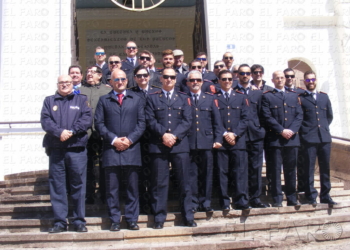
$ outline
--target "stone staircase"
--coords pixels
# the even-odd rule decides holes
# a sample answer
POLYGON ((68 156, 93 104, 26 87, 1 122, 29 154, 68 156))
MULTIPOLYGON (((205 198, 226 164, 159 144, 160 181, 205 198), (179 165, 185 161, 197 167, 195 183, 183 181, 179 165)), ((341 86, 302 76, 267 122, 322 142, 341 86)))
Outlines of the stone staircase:
MULTIPOLYGON (((283 202, 284 207, 278 208, 253 209, 249 211, 243 211, 231 210, 225 213, 219 210, 218 199, 213 200, 214 213, 210 214, 199 212, 194 215, 198 228, 183 227, 177 201, 169 201, 169 213, 163 230, 152 230, 153 216, 149 215, 140 215, 138 223, 140 227, 140 231, 131 231, 126 229, 126 224, 122 220, 122 230, 118 232, 109 232, 110 223, 106 206, 101 204, 87 205, 86 210, 88 233, 77 233, 70 227, 67 232, 56 234, 50 234, 46 232, 53 224, 48 185, 48 171, 38 171, 8 175, 0 183, 0 248, 15 249, 21 248, 102 249, 199 249, 203 250, 208 249, 309 249, 313 247, 319 250, 337 246, 341 249, 346 249, 350 241, 350 190, 344 190, 344 184, 341 180, 333 178, 331 196, 339 204, 331 208, 326 204, 319 204, 315 207, 308 205, 303 205, 298 208, 286 206, 286 201, 283 202)), ((263 202, 271 203, 271 199, 264 186, 264 192, 261 198, 263 202)), ((315 186, 319 189, 319 176, 315 176, 315 186)), ((303 195, 299 195, 299 200, 303 202, 303 195)))

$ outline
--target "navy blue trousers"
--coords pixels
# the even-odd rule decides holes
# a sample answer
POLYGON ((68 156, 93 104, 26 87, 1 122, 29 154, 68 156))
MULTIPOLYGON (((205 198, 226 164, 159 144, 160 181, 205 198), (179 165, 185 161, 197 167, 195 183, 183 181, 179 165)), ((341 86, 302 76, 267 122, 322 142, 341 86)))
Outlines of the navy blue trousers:
POLYGON ((49 158, 49 175, 50 197, 53 209, 54 217, 54 224, 63 227, 67 227, 68 204, 66 182, 66 177, 68 176, 71 198, 73 202, 74 209, 73 210, 73 219, 72 221, 75 227, 81 224, 85 224, 85 206, 86 184, 87 158, 86 148, 80 147, 79 148, 59 149, 50 149, 49 158))

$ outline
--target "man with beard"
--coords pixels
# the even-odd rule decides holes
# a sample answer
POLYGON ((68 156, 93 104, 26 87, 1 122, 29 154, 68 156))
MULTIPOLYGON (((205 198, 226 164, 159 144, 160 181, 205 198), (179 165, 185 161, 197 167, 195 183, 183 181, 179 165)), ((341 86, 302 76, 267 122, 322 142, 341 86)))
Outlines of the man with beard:
MULTIPOLYGON (((105 197, 105 190, 104 173, 101 167, 100 161, 102 146, 102 142, 101 137, 95 129, 94 124, 88 131, 88 135, 89 137, 87 147, 88 162, 87 169, 87 175, 86 202, 90 204, 94 203, 96 184, 96 177, 99 177, 99 192, 101 196, 101 199, 104 203, 105 197), (98 168, 94 167, 98 164, 99 166, 98 168)), ((102 72, 100 68, 96 66, 92 66, 87 69, 86 76, 86 84, 79 89, 81 94, 87 95, 89 105, 92 109, 92 113, 94 117, 97 104, 101 96, 105 95, 111 91, 111 88, 106 85, 101 83, 102 76, 102 72)))
POLYGON ((298 148, 300 144, 298 132, 302 121, 303 115, 297 93, 285 90, 285 77, 282 71, 273 72, 272 81, 275 85, 275 90, 264 92, 262 99, 262 108, 266 131, 266 141, 268 148, 268 157, 270 166, 271 180, 271 192, 273 200, 273 207, 282 207, 282 203, 283 197, 281 183, 281 167, 283 163, 283 169, 285 185, 285 193, 287 200, 287 206, 301 206, 297 200, 296 189, 296 172, 298 152, 298 148))
POLYGON ((338 204, 333 201, 329 194, 331 189, 330 176, 330 160, 331 144, 332 140, 329 127, 333 119, 333 114, 330 100, 327 94, 316 90, 317 84, 317 80, 315 72, 311 71, 304 72, 304 81, 306 89, 303 93, 299 94, 302 108, 304 113, 303 120, 300 130, 301 143, 303 147, 302 156, 303 154, 304 171, 303 178, 305 186, 305 196, 308 201, 308 204, 315 205, 317 204, 316 200, 318 193, 314 186, 314 172, 317 156, 319 168, 321 188, 320 197, 320 202, 329 204, 331 206, 338 204))
POLYGON ((263 66, 258 64, 251 65, 252 79, 250 82, 251 85, 263 91, 263 92, 271 90, 274 90, 274 88, 266 84, 266 81, 262 79, 264 74, 264 70, 263 66))
POLYGON ((250 82, 251 72, 249 65, 245 64, 241 64, 238 69, 238 73, 239 83, 234 89, 239 91, 245 94, 248 99, 249 103, 249 107, 250 113, 248 125, 246 133, 246 149, 248 156, 248 169, 249 191, 250 203, 253 208, 265 208, 268 206, 260 201, 261 190, 262 186, 262 179, 261 179, 263 160, 263 149, 265 133, 265 129, 262 125, 262 115, 261 104, 262 94, 263 94, 261 90, 253 90, 250 85, 249 80, 250 82))
POLYGON ((213 212, 214 211, 211 205, 211 199, 213 180, 213 148, 219 148, 222 146, 223 136, 223 129, 220 122, 220 115, 217 101, 213 95, 202 91, 202 85, 203 81, 201 72, 197 70, 189 71, 187 84, 190 91, 189 95, 191 99, 192 115, 193 119, 189 134, 190 152, 191 163, 190 168, 190 179, 192 194, 192 198, 194 213, 198 210, 209 212, 213 212))

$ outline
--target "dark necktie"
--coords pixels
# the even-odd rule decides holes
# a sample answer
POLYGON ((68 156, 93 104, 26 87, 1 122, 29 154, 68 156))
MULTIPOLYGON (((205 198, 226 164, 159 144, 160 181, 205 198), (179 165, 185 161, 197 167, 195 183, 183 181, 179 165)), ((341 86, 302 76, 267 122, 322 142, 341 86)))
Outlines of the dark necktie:
POLYGON ((228 92, 225 93, 226 99, 227 103, 229 100, 229 96, 228 92))
POLYGON ((122 94, 117 94, 118 98, 118 101, 121 107, 122 104, 124 95, 122 94))
POLYGON ((194 94, 195 99, 195 103, 197 106, 198 102, 198 94, 194 94))
POLYGON ((167 94, 168 105, 170 102, 170 92, 167 92, 166 96, 167 94))
POLYGON ((134 67, 134 59, 131 59, 131 62, 134 67))

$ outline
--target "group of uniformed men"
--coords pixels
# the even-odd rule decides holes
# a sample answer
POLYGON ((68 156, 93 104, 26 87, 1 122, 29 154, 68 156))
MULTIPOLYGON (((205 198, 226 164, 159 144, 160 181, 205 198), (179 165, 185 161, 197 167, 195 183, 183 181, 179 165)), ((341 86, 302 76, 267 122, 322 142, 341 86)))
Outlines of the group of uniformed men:
POLYGON ((137 56, 137 45, 131 41, 126 46, 127 58, 122 61, 115 54, 108 57, 108 64, 104 62, 106 56, 103 47, 96 47, 95 57, 97 65, 88 67, 84 82, 81 67, 73 64, 69 69, 69 74, 58 77, 56 94, 45 98, 41 116, 42 127, 46 132, 43 144, 49 157, 49 175, 50 193, 54 216, 54 227, 49 229, 49 233, 58 233, 67 230, 66 218, 68 213, 67 186, 74 205, 72 221, 77 232, 87 232, 85 218, 85 198, 88 203, 94 201, 95 185, 94 167, 100 164, 100 194, 108 205, 112 231, 120 231, 121 214, 119 190, 124 188, 126 192, 125 205, 125 219, 130 230, 139 230, 137 223, 140 208, 155 215, 153 229, 162 229, 166 220, 170 170, 176 179, 174 184, 179 193, 181 213, 186 226, 197 227, 193 214, 197 211, 213 212, 211 201, 213 185, 213 165, 217 166, 220 195, 219 200, 223 211, 230 211, 230 196, 235 209, 240 210, 269 207, 260 200, 262 182, 261 177, 264 149, 268 177, 274 207, 282 207, 283 195, 281 181, 281 169, 283 165, 285 185, 284 191, 288 206, 300 206, 297 196, 296 181, 296 170, 298 165, 298 190, 302 187, 309 205, 316 205, 317 191, 314 187, 314 169, 317 156, 320 169, 321 185, 320 202, 335 205, 329 194, 330 190, 329 169, 331 137, 328 127, 332 121, 332 108, 327 94, 316 91, 317 81, 315 72, 307 71, 304 75, 305 89, 298 89, 292 84, 296 74, 291 68, 273 73, 272 78, 275 87, 268 86, 262 78, 265 69, 260 65, 233 65, 233 55, 228 52, 223 55, 223 60, 214 62, 214 72, 206 71, 206 53, 200 53, 188 66, 183 63, 184 57, 182 50, 164 50, 162 59, 164 69, 155 70, 153 53, 144 50, 137 56), (235 188, 233 196, 228 189, 231 182, 235 188))

